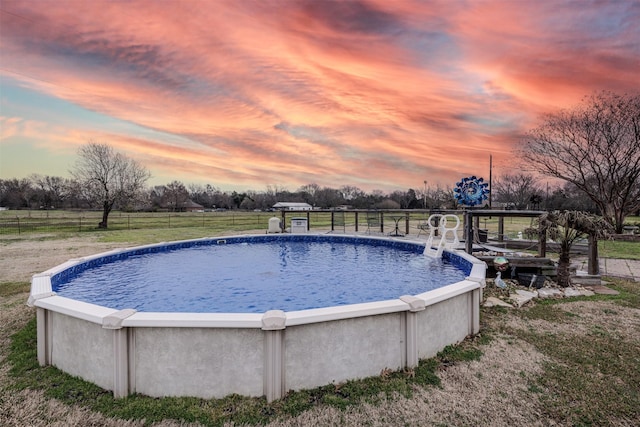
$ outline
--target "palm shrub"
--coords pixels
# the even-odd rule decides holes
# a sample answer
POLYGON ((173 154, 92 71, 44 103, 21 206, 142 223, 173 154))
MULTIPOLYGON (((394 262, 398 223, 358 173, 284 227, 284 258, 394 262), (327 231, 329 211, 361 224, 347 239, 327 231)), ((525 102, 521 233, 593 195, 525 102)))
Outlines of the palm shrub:
POLYGON ((590 236, 595 240, 607 238, 611 235, 614 230, 610 223, 600 216, 581 211, 552 211, 543 213, 538 219, 537 222, 540 232, 546 232, 549 237, 560 245, 558 266, 557 267, 557 281, 560 286, 566 287, 571 284, 570 277, 570 251, 572 246, 577 240, 590 236))

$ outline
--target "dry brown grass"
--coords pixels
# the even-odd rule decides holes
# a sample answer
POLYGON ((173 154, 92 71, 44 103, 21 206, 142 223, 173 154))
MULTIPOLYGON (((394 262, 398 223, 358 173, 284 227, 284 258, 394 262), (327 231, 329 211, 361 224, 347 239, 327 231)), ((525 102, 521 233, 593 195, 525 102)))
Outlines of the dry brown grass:
POLYGON ((457 364, 438 373, 442 381, 440 388, 417 389, 410 400, 399 396, 392 399, 381 398, 381 402, 375 406, 365 403, 345 411, 333 408, 320 408, 309 411, 295 418, 271 423, 269 427, 314 426, 322 425, 361 426, 519 426, 540 426, 551 425, 545 420, 539 419, 540 406, 528 391, 528 385, 534 376, 541 373, 540 362, 545 358, 524 342, 511 342, 508 337, 498 337, 487 347, 481 360, 457 364))
MULTIPOLYGON (((63 404, 55 399, 46 398, 41 391, 28 390, 15 393, 8 390, 3 386, 0 390, 0 426, 12 427, 39 426, 81 427, 90 426, 119 427, 132 427, 145 425, 143 421, 129 421, 107 418, 100 414, 80 407, 63 404)), ((27 293, 21 293, 0 298, 0 360, 4 361, 9 351, 10 336, 25 325, 34 315, 34 310, 26 306, 27 293)), ((0 366, 0 384, 7 385, 13 380, 8 376, 9 367, 6 362, 0 366)), ((191 424, 178 423, 172 420, 168 420, 154 425, 161 427, 187 426, 191 424)))
POLYGON ((612 302, 604 301, 589 301, 583 300, 561 305, 561 309, 565 314, 567 321, 559 321, 551 322, 547 320, 533 318, 523 322, 521 318, 511 317, 505 326, 514 330, 535 330, 539 333, 547 333, 551 334, 568 333, 572 336, 586 338, 593 333, 595 327, 605 330, 609 333, 625 339, 640 342, 640 310, 628 307, 623 307, 612 302))
MULTIPOLYGON (((479 361, 461 362, 443 368, 438 374, 441 379, 441 387, 417 388, 412 399, 399 396, 377 399, 376 405, 365 403, 344 410, 323 406, 305 412, 293 418, 273 421, 269 426, 310 426, 327 425, 360 426, 534 426, 572 425, 548 414, 540 397, 547 392, 536 385, 536 378, 543 373, 543 365, 550 359, 524 340, 517 338, 513 331, 534 331, 553 334, 588 336, 595 324, 614 333, 640 342, 640 310, 602 301, 582 301, 561 305, 575 321, 551 321, 533 316, 524 320, 521 316, 502 312, 497 317, 487 312, 485 330, 490 330, 493 338, 488 345, 481 346, 484 353, 479 361)), ((46 397, 39 391, 10 392, 4 385, 0 390, 0 426, 141 426, 144 421, 129 421, 109 418, 81 407, 71 406, 46 397)), ((1 282, 29 281, 30 276, 71 258, 103 251, 123 244, 107 244, 95 242, 91 236, 62 241, 43 239, 37 240, 2 240, 0 263, 1 282)), ((9 350, 10 336, 25 325, 34 315, 34 311, 25 305, 27 293, 0 297, 0 360, 5 360, 9 350)), ((13 379, 8 376, 8 366, 4 362, 0 368, 0 384, 9 384, 13 379)), ((189 426, 168 420, 154 425, 159 426, 189 426)), ((615 425, 625 425, 624 419, 611 421, 615 425)))

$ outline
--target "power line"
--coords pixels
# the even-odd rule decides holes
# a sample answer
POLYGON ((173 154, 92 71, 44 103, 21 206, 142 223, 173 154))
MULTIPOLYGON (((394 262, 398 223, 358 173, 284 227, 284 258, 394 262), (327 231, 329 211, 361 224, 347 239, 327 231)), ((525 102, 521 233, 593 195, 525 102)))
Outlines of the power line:
POLYGON ((36 23, 37 22, 32 19, 28 18, 25 16, 10 12, 1 8, 0 7, 0 12, 9 15, 22 19, 23 19, 32 23, 36 23))

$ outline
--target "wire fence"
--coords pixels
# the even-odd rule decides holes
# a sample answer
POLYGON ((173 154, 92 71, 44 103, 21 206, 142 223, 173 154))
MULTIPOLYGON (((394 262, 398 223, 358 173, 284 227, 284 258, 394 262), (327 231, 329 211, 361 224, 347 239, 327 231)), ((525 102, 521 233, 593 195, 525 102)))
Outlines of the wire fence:
MULTIPOLYGON (((303 218, 307 220, 308 229, 316 231, 367 231, 383 233, 394 231, 409 234, 418 232, 416 224, 419 220, 423 220, 426 213, 414 211, 355 211, 313 210, 304 211, 249 212, 239 211, 211 212, 182 212, 142 213, 112 212, 108 218, 108 230, 162 229, 167 228, 199 227, 215 230, 268 230, 269 218, 278 217, 284 229, 289 227, 293 218, 303 218), (380 217, 373 229, 370 222, 371 214, 380 217)), ((99 230, 98 224, 102 221, 102 213, 97 211, 84 211, 80 212, 68 211, 7 211, 0 214, 0 235, 39 233, 89 232, 99 230)))
MULTIPOLYGON (((307 220, 308 229, 315 232, 332 231, 407 234, 428 234, 429 230, 424 228, 425 220, 436 211, 422 210, 344 210, 276 211, 228 211, 189 212, 129 212, 113 211, 108 218, 108 230, 125 230, 183 228, 205 228, 214 231, 241 231, 268 230, 270 218, 279 217, 283 229, 290 227, 292 218, 303 218, 307 220)), ((102 211, 66 211, 45 210, 41 211, 0 211, 0 235, 15 235, 45 233, 65 233, 90 232, 100 230, 98 225, 102 220, 102 211)), ((498 226, 498 218, 483 218, 475 225, 479 230, 493 238, 503 236, 507 239, 520 239, 531 225, 531 218, 505 218, 502 230, 498 226)), ((463 217, 457 211, 438 211, 438 213, 455 213, 461 216, 461 233, 463 217)))
MULTIPOLYGON (((154 229, 171 228, 196 227, 219 229, 254 229, 267 228, 268 220, 274 214, 266 212, 255 213, 215 212, 191 213, 123 213, 117 212, 111 214, 108 219, 108 230, 115 230, 154 229)), ((41 213, 34 213, 11 215, 3 215, 0 219, 0 235, 51 232, 87 232, 99 229, 98 225, 102 220, 101 212, 87 212, 77 213, 69 212, 41 213)))

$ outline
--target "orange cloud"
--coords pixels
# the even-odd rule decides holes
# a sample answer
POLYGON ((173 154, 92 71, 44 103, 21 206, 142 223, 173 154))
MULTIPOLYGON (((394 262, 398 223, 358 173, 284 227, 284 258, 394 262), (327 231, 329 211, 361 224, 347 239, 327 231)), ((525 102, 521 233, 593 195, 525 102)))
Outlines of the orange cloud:
MULTIPOLYGON (((6 64, 0 72, 22 87, 73 104, 112 120, 107 126, 85 121, 42 124, 56 132, 39 132, 45 146, 75 146, 92 138, 111 143, 164 175, 188 182, 206 181, 220 187, 244 185, 256 189, 267 183, 295 187, 312 182, 332 186, 356 183, 366 189, 420 187, 424 179, 447 186, 468 173, 479 174, 487 170, 489 153, 497 164, 511 165, 511 150, 521 134, 535 123, 540 113, 575 104, 584 96, 598 89, 637 90, 638 48, 640 11, 628 2, 581 3, 581 14, 575 14, 576 3, 492 1, 475 2, 369 1, 330 2, 296 1, 274 3, 225 1, 208 2, 102 1, 74 4, 73 11, 63 2, 40 7, 38 3, 7 0, 2 3, 0 32, 6 64)), ((13 138, 34 132, 10 122, 2 136, 13 138)))

